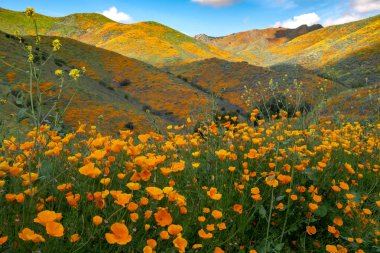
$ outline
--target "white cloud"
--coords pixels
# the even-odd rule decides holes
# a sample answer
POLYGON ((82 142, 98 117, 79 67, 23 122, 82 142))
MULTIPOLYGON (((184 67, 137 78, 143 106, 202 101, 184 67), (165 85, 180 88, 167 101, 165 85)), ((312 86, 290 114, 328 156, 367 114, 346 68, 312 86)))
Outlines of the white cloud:
POLYGON ((346 23, 356 21, 362 19, 362 17, 356 14, 347 14, 345 15, 340 17, 333 19, 335 18, 330 18, 326 19, 324 23, 322 24, 325 26, 337 25, 346 23))
POLYGON ((123 12, 118 10, 115 6, 114 6, 109 9, 102 12, 103 15, 117 22, 128 23, 132 22, 132 17, 127 14, 123 12))
POLYGON ((219 7, 231 5, 239 1, 240 0, 192 0, 192 2, 197 3, 203 5, 215 7, 219 7))
POLYGON ((321 20, 319 16, 316 13, 312 12, 313 13, 308 13, 297 16, 295 16, 291 19, 281 22, 280 21, 275 23, 274 27, 275 27, 296 28, 300 26, 305 24, 310 26, 311 25, 316 24, 321 20))
POLYGON ((351 4, 354 10, 360 13, 366 13, 376 11, 380 11, 380 0, 352 0, 351 4))

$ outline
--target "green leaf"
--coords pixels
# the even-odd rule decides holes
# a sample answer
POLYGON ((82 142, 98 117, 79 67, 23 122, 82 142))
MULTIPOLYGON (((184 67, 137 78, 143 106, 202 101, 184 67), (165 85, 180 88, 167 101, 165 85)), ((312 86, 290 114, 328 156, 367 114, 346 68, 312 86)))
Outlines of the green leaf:
POLYGON ((28 118, 27 109, 23 108, 24 109, 20 109, 17 113, 16 117, 18 122, 20 122, 25 119, 28 118))
POLYGON ((327 207, 323 205, 321 207, 320 205, 316 211, 315 210, 315 215, 319 216, 320 217, 325 217, 327 214, 327 207))
POLYGON ((259 208, 259 213, 262 218, 266 218, 266 210, 265 209, 261 204, 259 208))
POLYGON ((278 196, 276 199, 276 201, 282 201, 285 197, 285 195, 280 195, 282 196, 278 196))
POLYGON ((284 243, 280 243, 276 245, 275 245, 274 249, 279 252, 281 251, 284 245, 284 243))

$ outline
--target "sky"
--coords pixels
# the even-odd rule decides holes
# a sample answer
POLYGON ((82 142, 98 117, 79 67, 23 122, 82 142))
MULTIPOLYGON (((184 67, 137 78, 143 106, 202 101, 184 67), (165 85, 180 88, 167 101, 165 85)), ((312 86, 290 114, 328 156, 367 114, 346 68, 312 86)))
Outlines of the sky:
POLYGON ((63 16, 74 13, 93 12, 102 14, 118 22, 125 23, 131 23, 145 21, 156 21, 180 31, 191 36, 202 33, 212 36, 221 36, 252 29, 263 29, 269 27, 280 27, 295 28, 303 24, 311 25, 317 23, 326 26, 349 22, 380 14, 380 0, 79 0, 55 0, 0 0, 0 7, 18 11, 23 11, 27 7, 34 7, 38 13, 51 16, 63 16))

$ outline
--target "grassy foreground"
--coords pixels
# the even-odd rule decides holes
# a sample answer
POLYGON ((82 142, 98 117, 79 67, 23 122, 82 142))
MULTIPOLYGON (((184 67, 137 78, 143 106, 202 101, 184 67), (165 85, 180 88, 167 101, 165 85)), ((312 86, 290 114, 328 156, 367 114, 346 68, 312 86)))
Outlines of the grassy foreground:
POLYGON ((254 111, 251 116, 255 124, 236 123, 236 118, 225 117, 223 123, 204 126, 200 133, 183 134, 180 127, 169 127, 165 136, 154 133, 136 135, 129 131, 120 131, 119 137, 104 136, 93 127, 80 126, 77 131, 61 136, 44 125, 39 135, 35 130, 28 133, 29 141, 20 144, 15 138, 5 139, 0 150, 0 252, 222 252, 377 252, 380 232, 378 228, 380 199, 379 192, 380 123, 365 126, 358 123, 348 123, 341 119, 334 123, 327 121, 315 125, 307 124, 303 115, 288 119, 283 112, 273 121, 254 121, 258 111, 254 111))

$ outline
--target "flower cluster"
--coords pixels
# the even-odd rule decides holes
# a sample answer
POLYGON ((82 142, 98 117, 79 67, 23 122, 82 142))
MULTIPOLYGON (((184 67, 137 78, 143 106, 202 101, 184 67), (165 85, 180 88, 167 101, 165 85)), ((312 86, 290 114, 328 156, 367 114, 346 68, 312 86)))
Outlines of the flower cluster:
POLYGON ((95 248, 110 252, 122 251, 155 252, 272 252, 370 252, 378 246, 378 227, 380 202, 378 185, 380 148, 380 124, 362 125, 357 122, 336 124, 326 121, 304 127, 306 123, 302 117, 286 118, 279 115, 279 119, 268 122, 261 120, 257 126, 229 121, 220 125, 213 123, 200 129, 197 133, 181 133, 181 127, 170 128, 165 135, 155 133, 135 134, 129 130, 120 132, 118 137, 104 136, 93 126, 82 125, 74 132, 61 135, 46 126, 28 133, 21 143, 14 136, 3 141, 0 151, 0 250, 10 248, 15 251, 41 250, 45 252, 62 251, 88 252, 95 248))

